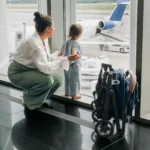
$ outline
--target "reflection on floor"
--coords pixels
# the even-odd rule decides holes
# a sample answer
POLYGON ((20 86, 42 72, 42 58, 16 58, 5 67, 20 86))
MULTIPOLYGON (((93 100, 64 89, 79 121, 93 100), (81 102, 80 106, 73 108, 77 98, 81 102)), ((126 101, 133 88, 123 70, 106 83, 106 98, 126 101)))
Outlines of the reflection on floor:
MULTIPOLYGON (((94 98, 91 93, 89 97, 89 94, 86 94, 84 90, 84 93, 81 89, 82 92, 80 93, 82 97, 81 98, 81 99, 74 100, 74 101, 78 101, 82 103, 83 103, 84 106, 84 104, 89 105, 90 108, 91 103, 94 99, 94 98)), ((63 90, 58 90, 58 92, 57 90, 55 94, 60 96, 64 98, 66 98, 70 100, 71 100, 73 99, 69 96, 66 97, 64 94, 64 90, 62 91, 63 90)), ((88 91, 87 90, 87 92, 88 92, 88 91)))
MULTIPOLYGON (((136 124, 128 125, 126 132, 124 137, 119 137, 115 135, 107 139, 101 139, 96 136, 92 129, 85 126, 68 121, 49 115, 36 111, 31 112, 25 111, 23 106, 19 104, 12 102, 7 99, 0 96, 0 150, 149 150, 150 136, 150 128, 142 125, 136 124), (28 120, 26 117, 24 116, 28 116, 28 120)), ((87 109, 73 105, 63 103, 59 103, 56 101, 52 100, 52 109, 89 121, 92 121, 91 114, 91 110, 87 109)), ((0 86, 0 93, 7 94, 13 96, 20 97, 20 91, 16 91, 11 89, 0 86)))

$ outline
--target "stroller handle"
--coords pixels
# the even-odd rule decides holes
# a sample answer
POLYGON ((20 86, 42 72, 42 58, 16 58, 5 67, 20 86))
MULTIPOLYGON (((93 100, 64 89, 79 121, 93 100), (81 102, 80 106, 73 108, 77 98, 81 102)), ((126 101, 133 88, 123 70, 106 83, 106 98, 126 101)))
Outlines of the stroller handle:
POLYGON ((131 81, 129 89, 129 92, 133 93, 134 89, 135 89, 136 81, 136 75, 128 70, 126 72, 126 76, 131 75, 131 81))

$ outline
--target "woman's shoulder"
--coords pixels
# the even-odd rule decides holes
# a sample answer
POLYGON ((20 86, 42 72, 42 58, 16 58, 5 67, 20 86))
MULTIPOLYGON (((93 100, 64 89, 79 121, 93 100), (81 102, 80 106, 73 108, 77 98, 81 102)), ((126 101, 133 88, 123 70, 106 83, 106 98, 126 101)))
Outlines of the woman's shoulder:
POLYGON ((33 36, 32 36, 28 38, 27 41, 27 42, 31 47, 32 48, 34 49, 39 47, 39 42, 37 38, 33 36))

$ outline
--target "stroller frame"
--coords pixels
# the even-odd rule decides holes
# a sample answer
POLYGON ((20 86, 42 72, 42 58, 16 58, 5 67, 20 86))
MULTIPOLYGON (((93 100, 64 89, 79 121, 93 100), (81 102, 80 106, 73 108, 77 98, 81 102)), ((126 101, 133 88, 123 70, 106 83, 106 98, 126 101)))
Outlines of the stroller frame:
POLYGON ((122 121, 122 129, 121 126, 120 121, 118 113, 116 101, 115 94, 112 88, 113 85, 118 84, 120 83, 118 82, 120 81, 116 80, 116 75, 113 71, 112 66, 107 64, 102 64, 99 76, 98 83, 100 80, 100 83, 96 85, 96 89, 99 89, 99 91, 97 91, 99 94, 98 98, 96 100, 96 91, 93 92, 94 97, 94 101, 92 101, 91 106, 93 108, 92 117, 95 122, 97 122, 95 127, 95 131, 99 137, 106 138, 112 135, 114 131, 114 126, 116 123, 117 134, 120 134, 118 135, 123 136, 125 132, 125 129, 127 121, 130 120, 130 122, 131 124, 132 114, 129 116, 129 119, 127 117, 127 109, 131 94, 133 93, 136 83, 136 76, 132 73, 128 71, 126 72, 126 76, 131 76, 131 81, 127 96, 126 96, 125 100, 124 113, 122 121), (113 114, 109 114, 110 103, 112 104, 112 108, 113 114), (112 115, 114 119, 113 123, 110 122, 110 115, 112 115), (103 109, 101 106, 102 104, 100 104, 99 99, 104 99, 100 102, 103 102, 103 109), (100 115, 102 111, 102 116, 100 116, 100 115))

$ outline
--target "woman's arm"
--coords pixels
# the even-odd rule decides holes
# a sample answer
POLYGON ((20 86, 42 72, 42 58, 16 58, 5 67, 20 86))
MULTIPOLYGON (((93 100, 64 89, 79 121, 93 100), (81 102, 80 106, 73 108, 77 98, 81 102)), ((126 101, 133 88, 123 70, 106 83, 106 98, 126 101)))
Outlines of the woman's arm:
MULTIPOLYGON (((65 69, 69 67, 69 64, 68 57, 62 57, 53 61, 49 62, 48 63, 47 57, 48 56, 44 54, 41 50, 37 49, 33 51, 32 52, 30 55, 33 62, 40 71, 46 74, 50 74, 57 70, 58 69, 62 67, 65 67, 65 69), (66 65, 64 66, 60 65, 63 64, 62 63, 66 65)), ((56 57, 56 54, 59 54, 55 52, 54 54, 53 52, 53 58, 56 57)))
POLYGON ((59 55, 59 51, 57 51, 49 55, 51 61, 53 61, 57 59, 59 55))
POLYGON ((57 51, 51 54, 50 53, 50 57, 49 55, 51 61, 57 60, 59 56, 62 56, 62 52, 61 51, 57 51))

